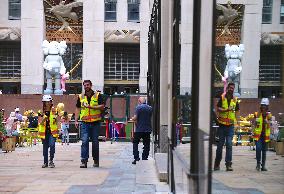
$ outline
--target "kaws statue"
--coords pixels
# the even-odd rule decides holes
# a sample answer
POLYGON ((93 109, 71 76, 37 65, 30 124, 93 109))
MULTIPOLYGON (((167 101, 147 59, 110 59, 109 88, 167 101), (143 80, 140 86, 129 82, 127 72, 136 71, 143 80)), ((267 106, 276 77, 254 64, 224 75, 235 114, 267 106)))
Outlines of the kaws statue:
POLYGON ((44 40, 42 45, 43 49, 44 55, 47 55, 44 62, 43 67, 46 71, 47 86, 45 90, 44 89, 44 94, 56 94, 58 95, 63 94, 63 90, 61 90, 61 76, 65 74, 66 73, 66 69, 64 65, 63 60, 61 56, 64 55, 66 50, 67 46, 65 41, 62 41, 59 43, 55 41, 50 42, 50 43, 46 40, 44 40), (54 78, 55 82, 55 87, 53 93, 52 83, 52 78, 54 78))
POLYGON ((240 74, 242 70, 241 61, 244 51, 244 45, 242 44, 238 45, 234 45, 230 46, 231 45, 227 44, 225 46, 225 52, 227 60, 228 60, 227 63, 224 73, 224 79, 228 81, 228 82, 232 82, 235 84, 235 88, 234 95, 238 97, 240 96, 239 86, 240 84, 240 74))

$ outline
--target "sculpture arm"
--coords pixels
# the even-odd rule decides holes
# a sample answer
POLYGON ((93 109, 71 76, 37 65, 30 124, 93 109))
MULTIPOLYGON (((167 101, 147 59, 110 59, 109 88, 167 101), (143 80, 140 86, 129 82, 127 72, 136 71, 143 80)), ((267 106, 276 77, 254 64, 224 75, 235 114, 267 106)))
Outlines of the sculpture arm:
POLYGON ((48 55, 45 59, 43 66, 43 68, 47 70, 47 71, 51 71, 52 69, 51 65, 49 64, 48 55))

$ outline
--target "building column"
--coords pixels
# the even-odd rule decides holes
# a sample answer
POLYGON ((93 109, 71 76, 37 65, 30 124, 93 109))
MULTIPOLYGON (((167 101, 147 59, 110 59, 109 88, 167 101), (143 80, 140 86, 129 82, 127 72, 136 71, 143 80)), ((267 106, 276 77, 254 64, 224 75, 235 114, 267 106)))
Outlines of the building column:
POLYGON ((148 33, 149 23, 150 19, 149 14, 141 14, 142 13, 149 13, 150 11, 149 3, 147 1, 143 1, 141 0, 140 2, 140 24, 141 28, 140 33, 140 67, 139 86, 139 92, 142 93, 147 93, 147 81, 148 63, 148 33))
POLYGON ((93 89, 97 89, 103 91, 104 83, 104 1, 98 0, 84 0, 83 9, 83 53, 82 80, 91 80, 93 84, 93 89))
POLYGON ((242 70, 240 78, 240 82, 241 98, 257 98, 258 96, 259 71, 260 49, 261 26, 262 20, 262 3, 256 0, 247 5, 246 3, 245 8, 243 22, 242 34, 241 41, 243 45, 244 43, 245 51, 242 60, 242 70))
POLYGON ((167 153, 168 149, 168 96, 168 63, 169 65, 168 59, 169 41, 168 43, 169 37, 169 31, 170 25, 168 13, 169 7, 169 1, 161 1, 161 50, 160 71, 160 135, 159 140, 160 146, 159 144, 160 149, 159 152, 163 153, 167 153))
POLYGON ((185 93, 191 94, 192 72, 192 29, 193 7, 193 1, 191 0, 181 0, 181 18, 180 33, 181 45, 180 74, 180 94, 182 95, 187 94, 185 93))
POLYGON ((42 43, 44 39, 45 27, 44 18, 44 14, 43 1, 35 0, 22 0, 21 3, 21 94, 42 94, 43 91, 44 79, 43 58, 42 43))

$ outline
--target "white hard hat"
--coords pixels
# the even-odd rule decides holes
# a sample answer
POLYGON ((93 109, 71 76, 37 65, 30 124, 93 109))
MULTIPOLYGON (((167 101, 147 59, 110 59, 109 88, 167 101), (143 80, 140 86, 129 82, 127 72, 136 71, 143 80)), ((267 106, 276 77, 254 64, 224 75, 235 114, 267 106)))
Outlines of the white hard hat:
POLYGON ((51 96, 49 95, 43 95, 42 100, 42 102, 48 102, 53 100, 51 96))
POLYGON ((263 105, 267 105, 268 107, 269 103, 269 99, 267 98, 262 98, 261 103, 259 104, 263 105))
POLYGON ((19 112, 21 110, 18 108, 19 107, 15 108, 15 112, 19 112))

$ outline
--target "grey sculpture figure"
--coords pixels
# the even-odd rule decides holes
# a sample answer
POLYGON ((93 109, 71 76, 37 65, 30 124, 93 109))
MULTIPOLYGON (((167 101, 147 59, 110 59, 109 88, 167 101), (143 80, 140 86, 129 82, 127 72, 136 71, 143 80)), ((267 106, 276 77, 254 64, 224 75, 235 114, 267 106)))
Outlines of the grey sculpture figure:
POLYGON ((47 86, 45 90, 44 89, 44 94, 54 94, 52 93, 59 95, 63 94, 63 90, 61 88, 61 76, 65 74, 66 72, 66 68, 65 68, 63 60, 61 56, 64 55, 66 50, 67 46, 65 41, 62 41, 59 43, 55 41, 50 42, 50 43, 46 40, 44 40, 42 45, 43 49, 44 55, 47 55, 44 62, 43 67, 46 71, 46 78, 47 86), (53 90, 52 83, 52 79, 56 80, 55 81, 55 87, 53 90))
POLYGON ((240 74, 242 70, 242 67, 241 60, 244 53, 244 46, 243 44, 237 45, 232 45, 226 44, 225 47, 225 52, 227 60, 228 60, 227 63, 224 73, 224 77, 228 82, 232 82, 235 84, 235 88, 234 95, 238 97, 240 97, 240 92, 239 88, 240 84, 240 74))

